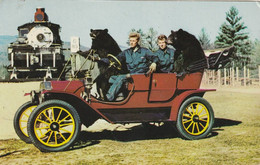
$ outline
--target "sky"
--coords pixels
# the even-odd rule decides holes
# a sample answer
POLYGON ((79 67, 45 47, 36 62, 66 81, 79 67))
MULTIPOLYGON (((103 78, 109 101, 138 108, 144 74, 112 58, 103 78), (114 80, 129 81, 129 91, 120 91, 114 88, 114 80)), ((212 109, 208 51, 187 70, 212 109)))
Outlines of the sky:
POLYGON ((58 24, 62 27, 60 35, 63 41, 70 41, 70 36, 76 36, 80 37, 81 45, 91 47, 90 29, 108 29, 110 35, 116 40, 119 45, 126 46, 129 31, 133 28, 145 31, 152 27, 160 34, 169 35, 171 30, 175 31, 181 28, 198 37, 203 27, 206 31, 212 43, 218 34, 220 26, 225 22, 226 13, 233 5, 239 10, 239 16, 242 16, 242 20, 248 28, 244 31, 249 33, 249 35, 252 40, 256 39, 260 40, 260 2, 252 2, 202 1, 124 1, 116 1, 108 0, 104 1, 76 0, 0 0, 0 35, 18 35, 17 27, 26 23, 33 21, 36 7, 44 7, 50 21, 54 23, 58 24))

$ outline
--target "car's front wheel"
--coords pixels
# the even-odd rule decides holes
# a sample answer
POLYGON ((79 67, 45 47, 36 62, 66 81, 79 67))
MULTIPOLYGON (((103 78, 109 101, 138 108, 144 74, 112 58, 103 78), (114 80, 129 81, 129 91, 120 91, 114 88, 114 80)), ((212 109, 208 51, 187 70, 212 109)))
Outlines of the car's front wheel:
POLYGON ((214 113, 212 108, 210 104, 204 99, 200 97, 194 96, 184 101, 179 110, 177 120, 177 129, 182 137, 186 138, 184 139, 195 140, 200 139, 205 137, 211 132, 214 122, 214 113))
POLYGON ((75 108, 66 102, 59 100, 49 100, 39 105, 32 113, 29 119, 28 124, 28 133, 34 145, 42 151, 45 152, 52 152, 61 151, 66 149, 73 145, 77 139, 80 133, 81 123, 80 118, 75 108))

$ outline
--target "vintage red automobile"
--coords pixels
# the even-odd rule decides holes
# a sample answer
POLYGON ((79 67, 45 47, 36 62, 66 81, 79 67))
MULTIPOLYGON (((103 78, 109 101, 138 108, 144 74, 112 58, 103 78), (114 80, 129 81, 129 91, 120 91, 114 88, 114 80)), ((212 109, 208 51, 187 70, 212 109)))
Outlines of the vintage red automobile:
POLYGON ((208 91, 215 91, 215 89, 199 89, 203 74, 203 69, 193 73, 189 73, 182 76, 176 76, 176 73, 160 73, 132 75, 132 79, 127 85, 125 90, 127 96, 114 102, 108 102, 100 100, 90 94, 91 86, 91 75, 81 80, 61 81, 47 81, 41 82, 39 91, 32 91, 30 94, 33 100, 26 103, 19 108, 14 119, 14 125, 17 135, 26 142, 31 142, 39 149, 44 152, 61 151, 67 149, 74 144, 80 133, 82 124, 88 127, 101 118, 111 123, 137 123, 164 122, 175 123, 178 131, 183 138, 191 140, 201 139, 209 135, 212 129, 214 122, 214 113, 212 107, 202 96, 208 91))
POLYGON ((202 98, 205 92, 215 90, 205 89, 199 89, 200 83, 202 78, 203 72, 190 73, 182 77, 178 78, 175 73, 155 73, 148 76, 143 74, 137 75, 132 75, 132 82, 128 84, 129 95, 121 101, 113 102, 105 102, 97 99, 92 95, 88 101, 84 96, 85 90, 84 80, 64 81, 47 81, 41 83, 41 91, 37 93, 32 92, 33 101, 27 103, 21 107, 24 114, 20 114, 21 118, 17 122, 18 126, 23 120, 26 122, 24 126, 20 125, 19 127, 21 131, 26 137, 21 138, 28 142, 30 140, 42 151, 58 151, 63 150, 72 145, 78 137, 82 123, 88 126, 95 122, 97 119, 102 118, 111 123, 135 123, 158 122, 176 122, 177 128, 181 136, 187 139, 199 139, 208 135, 212 128, 214 121, 214 115, 212 107, 206 100, 202 98), (26 126, 28 120, 28 128, 29 138, 26 131, 21 128, 26 126), (34 110, 26 121, 26 113, 30 113, 33 108, 34 110))

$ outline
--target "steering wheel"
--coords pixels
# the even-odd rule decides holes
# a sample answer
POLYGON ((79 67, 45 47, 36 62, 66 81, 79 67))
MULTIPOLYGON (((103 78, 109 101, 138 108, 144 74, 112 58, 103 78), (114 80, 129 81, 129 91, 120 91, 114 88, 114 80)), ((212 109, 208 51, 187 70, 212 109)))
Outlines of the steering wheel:
POLYGON ((109 60, 110 64, 109 63, 109 68, 113 66, 114 67, 119 70, 123 69, 121 68, 122 66, 121 62, 113 55, 112 54, 108 54, 107 56, 109 60))

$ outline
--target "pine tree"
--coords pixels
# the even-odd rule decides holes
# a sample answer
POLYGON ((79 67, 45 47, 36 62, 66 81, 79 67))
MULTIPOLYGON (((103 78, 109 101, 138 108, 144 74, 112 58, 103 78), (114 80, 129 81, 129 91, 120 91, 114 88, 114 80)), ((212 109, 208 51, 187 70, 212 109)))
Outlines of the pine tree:
POLYGON ((256 39, 253 45, 254 45, 253 48, 252 55, 251 60, 252 58, 252 65, 254 65, 254 69, 255 68, 259 67, 257 66, 260 65, 260 41, 256 39))
POLYGON ((144 37, 146 38, 144 38, 145 40, 144 47, 146 47, 146 48, 151 50, 152 51, 156 51, 158 49, 157 40, 157 33, 158 35, 157 31, 156 31, 152 28, 150 28, 144 37))
POLYGON ((228 47, 234 45, 235 47, 235 56, 234 61, 235 59, 235 65, 241 67, 244 65, 247 65, 250 61, 249 55, 251 55, 252 45, 249 39, 248 33, 244 32, 244 30, 248 28, 244 24, 244 22, 241 22, 242 18, 241 16, 238 16, 239 12, 234 6, 230 8, 230 9, 226 14, 226 21, 228 22, 225 22, 221 25, 220 30, 219 36, 216 37, 215 45, 219 48, 228 47))
POLYGON ((208 34, 206 32, 205 28, 202 28, 200 33, 198 37, 199 42, 201 43, 202 49, 207 50, 207 49, 211 49, 212 47, 210 43, 210 40, 208 34))

